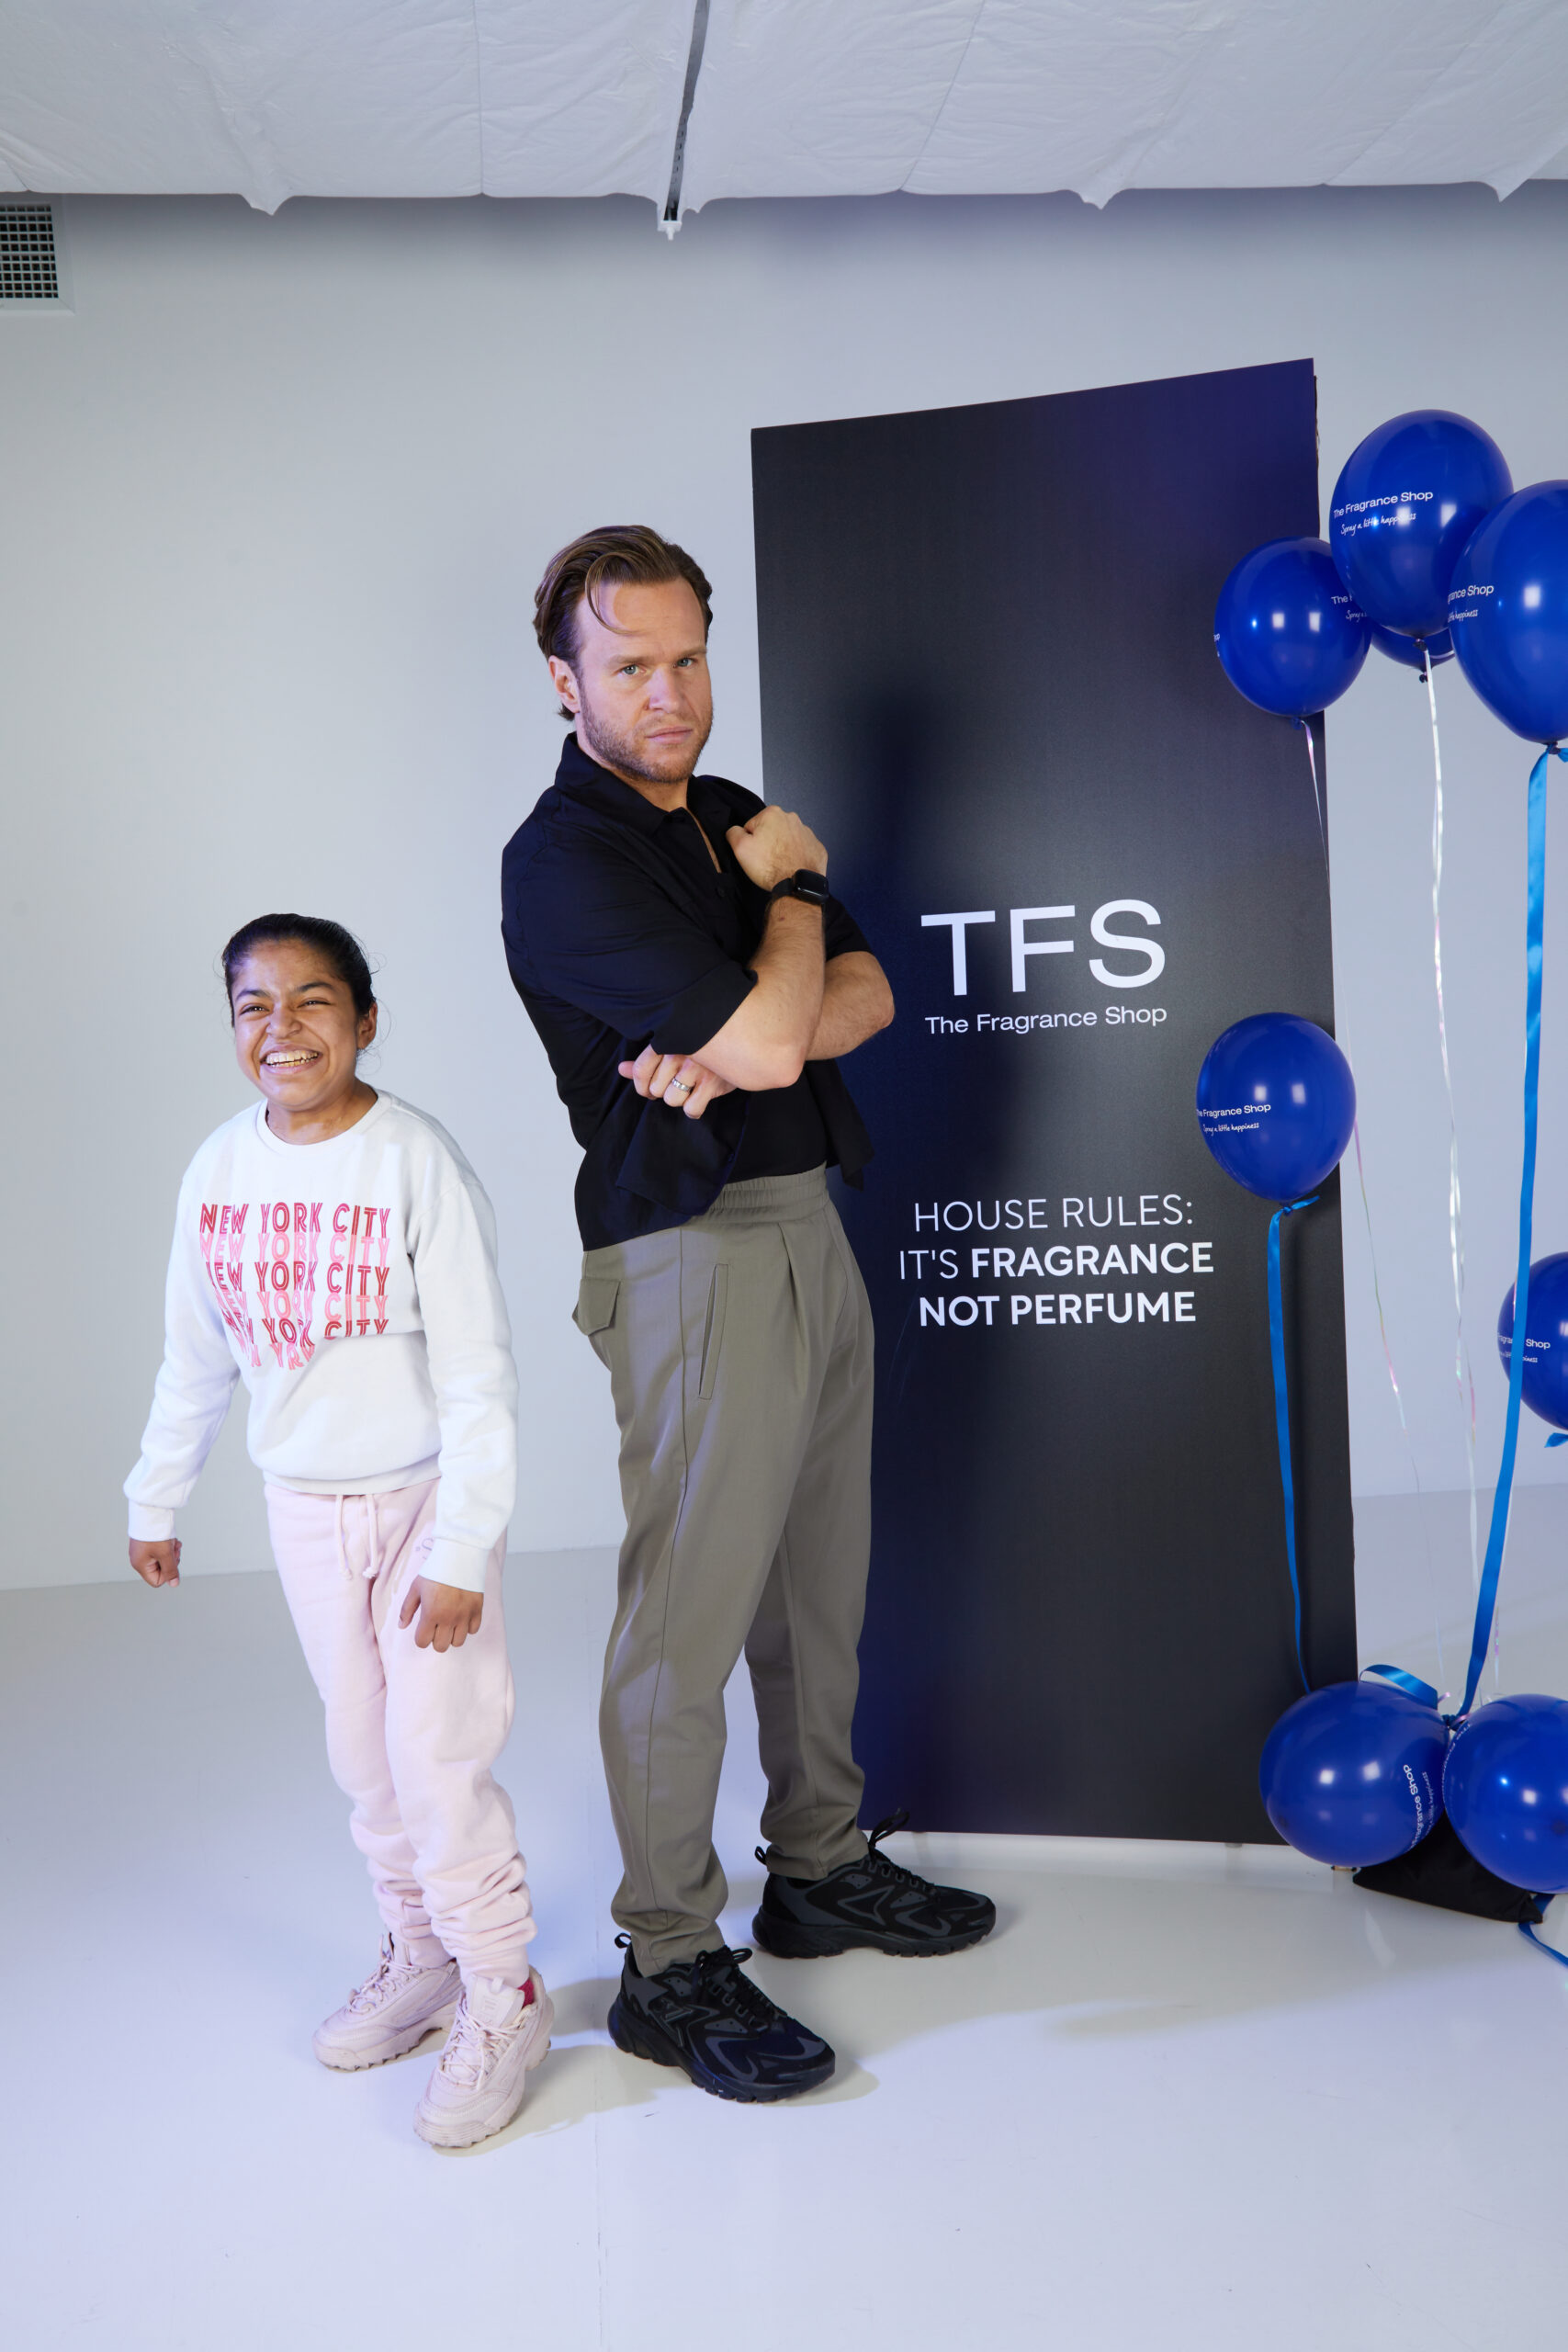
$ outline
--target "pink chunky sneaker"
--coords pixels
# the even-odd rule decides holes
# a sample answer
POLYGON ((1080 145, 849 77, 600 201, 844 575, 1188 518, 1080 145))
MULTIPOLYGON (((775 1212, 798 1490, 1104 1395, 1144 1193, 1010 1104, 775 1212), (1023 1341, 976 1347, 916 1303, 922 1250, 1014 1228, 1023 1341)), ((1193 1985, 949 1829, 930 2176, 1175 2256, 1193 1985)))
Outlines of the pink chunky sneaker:
POLYGON ((322 2064, 340 2070, 357 2070, 376 2065, 409 2052, 433 2028, 449 2025, 461 1991, 457 1963, 448 1959, 434 1966, 420 1964, 394 1931, 385 1937, 378 1965, 350 1996, 348 2001, 320 2026, 313 2038, 313 2052, 322 2064))
POLYGON ((476 1977, 464 1988, 447 2041, 415 2114, 414 2131, 432 2146, 467 2148, 502 2131, 522 2107, 528 2073, 548 2053, 554 2007, 536 1971, 530 1970, 527 1986, 520 1988, 490 1977, 476 1977))

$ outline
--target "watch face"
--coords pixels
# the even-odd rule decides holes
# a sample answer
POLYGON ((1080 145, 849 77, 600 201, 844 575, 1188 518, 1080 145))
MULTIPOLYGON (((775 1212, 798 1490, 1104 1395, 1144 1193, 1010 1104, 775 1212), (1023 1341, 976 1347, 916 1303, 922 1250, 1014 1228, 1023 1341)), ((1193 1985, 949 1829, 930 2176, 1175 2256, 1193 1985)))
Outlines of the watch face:
POLYGON ((801 869, 793 876, 797 894, 807 902, 820 906, 825 905, 830 896, 825 876, 810 869, 801 869))

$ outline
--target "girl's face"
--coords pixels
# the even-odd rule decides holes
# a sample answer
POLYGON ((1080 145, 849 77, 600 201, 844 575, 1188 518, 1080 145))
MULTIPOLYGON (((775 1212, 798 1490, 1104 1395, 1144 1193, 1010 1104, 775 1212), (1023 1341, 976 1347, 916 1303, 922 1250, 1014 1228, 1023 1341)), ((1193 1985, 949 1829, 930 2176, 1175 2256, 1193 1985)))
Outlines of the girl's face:
POLYGON ((374 1095, 356 1078, 356 1056, 377 1035, 377 1007, 357 1017, 350 991, 318 949, 299 940, 282 940, 256 946, 235 973, 231 995, 236 1055, 240 1069, 268 1101, 268 1125, 285 1137, 298 1126, 327 1134, 358 1117, 374 1095))

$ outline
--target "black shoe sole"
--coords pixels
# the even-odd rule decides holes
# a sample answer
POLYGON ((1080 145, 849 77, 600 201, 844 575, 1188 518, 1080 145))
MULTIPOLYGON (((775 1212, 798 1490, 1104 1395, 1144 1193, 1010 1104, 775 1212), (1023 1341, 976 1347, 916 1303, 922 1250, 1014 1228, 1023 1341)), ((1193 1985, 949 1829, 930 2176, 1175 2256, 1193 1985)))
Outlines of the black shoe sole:
POLYGON ((654 2064, 682 2070, 700 2090, 737 2103, 772 2103, 798 2096, 819 2086, 832 2077, 836 2062, 830 2055, 826 2066, 803 2073, 789 2084, 771 2086, 741 2086, 710 2073, 649 2018, 628 2012, 617 1997, 608 2011, 607 2025, 613 2042, 622 2052, 654 2064))
POLYGON ((774 1918, 760 1908, 751 1924, 755 1942, 773 1956, 803 1959, 835 1956, 852 1948, 872 1949, 888 1956, 922 1958, 946 1955, 965 1950, 984 1940, 993 1930, 996 1922, 941 1939, 897 1939, 865 1930, 821 1928, 774 1918))

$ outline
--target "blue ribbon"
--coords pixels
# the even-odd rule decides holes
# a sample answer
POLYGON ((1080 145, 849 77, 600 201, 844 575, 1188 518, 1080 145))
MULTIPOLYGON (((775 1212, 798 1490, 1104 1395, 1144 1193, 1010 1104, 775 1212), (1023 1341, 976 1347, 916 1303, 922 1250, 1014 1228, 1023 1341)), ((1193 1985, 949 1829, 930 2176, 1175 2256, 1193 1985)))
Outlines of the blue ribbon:
MULTIPOLYGON (((1551 744, 1530 770, 1528 807, 1527 984, 1524 1127, 1517 1270, 1505 1439, 1482 1576, 1463 1702, 1455 1715, 1444 1718, 1450 1725, 1466 1718, 1473 1703, 1490 1644, 1508 1522, 1517 1452, 1526 1347, 1538 1131, 1540 1049, 1543 956, 1547 786, 1550 757, 1568 761, 1568 752, 1551 744)), ((1293 1497, 1290 1465, 1280 1292, 1278 1228, 1280 1217, 1306 1203, 1293 1203, 1275 1215, 1269 1236, 1270 1329, 1291 1574, 1295 1602, 1297 1655, 1304 1688, 1308 1687, 1301 1654, 1301 1597, 1295 1560, 1293 1497)), ((1403 1669, 1382 1663, 1364 1669, 1435 1708, 1440 1696, 1432 1686, 1403 1669)), ((1520 1922, 1519 1932, 1547 1957, 1568 1968, 1568 1957, 1545 1942, 1529 1923, 1520 1922)), ((1548 1448, 1568 1442, 1568 1431, 1548 1437, 1548 1448)))
POLYGON ((1280 1272, 1280 1225, 1283 1217, 1312 1204, 1319 1196, 1314 1195, 1285 1204, 1276 1211, 1270 1222, 1268 1250, 1269 1333, 1275 1398, 1277 1432, 1284 1509, 1287 1554, 1294 1608, 1294 1635, 1297 1662, 1303 1690, 1311 1692, 1303 1653, 1303 1611, 1296 1548, 1296 1521, 1289 1420, 1289 1403, 1284 1348, 1280 1272))
POLYGON ((1388 1664, 1374 1664, 1363 1668, 1360 1679, 1371 1676, 1391 1683, 1425 1705, 1436 1709, 1440 1696, 1436 1687, 1407 1671, 1388 1664))
POLYGON ((1529 775, 1528 813, 1527 996, 1523 1159, 1519 1211, 1518 1250, 1505 1441, 1479 1593, 1467 1679, 1460 1716, 1469 1715, 1489 1649, 1509 1515, 1521 1402, 1529 1296, 1537 1136, 1542 968, 1548 763, 1552 752, 1567 761, 1568 754, 1553 745, 1540 754, 1529 775))

